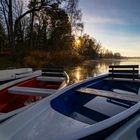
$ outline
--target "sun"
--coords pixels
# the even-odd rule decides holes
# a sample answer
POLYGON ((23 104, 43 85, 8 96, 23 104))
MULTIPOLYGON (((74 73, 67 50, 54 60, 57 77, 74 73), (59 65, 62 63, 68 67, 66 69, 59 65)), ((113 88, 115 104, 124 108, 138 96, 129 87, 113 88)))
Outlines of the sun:
POLYGON ((75 46, 79 48, 81 43, 80 39, 75 39, 75 46))

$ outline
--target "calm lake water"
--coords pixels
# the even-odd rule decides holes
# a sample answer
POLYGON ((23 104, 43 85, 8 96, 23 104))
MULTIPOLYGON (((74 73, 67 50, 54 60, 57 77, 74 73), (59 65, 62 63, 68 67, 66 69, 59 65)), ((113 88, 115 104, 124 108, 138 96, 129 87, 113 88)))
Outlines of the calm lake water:
POLYGON ((65 70, 68 74, 70 78, 70 84, 76 83, 81 81, 82 80, 87 79, 89 77, 94 77, 101 74, 109 72, 108 71, 109 64, 110 65, 139 65, 140 68, 140 59, 122 59, 120 60, 103 60, 95 61, 91 60, 85 61, 82 63, 78 65, 74 66, 69 66, 65 68, 65 70))

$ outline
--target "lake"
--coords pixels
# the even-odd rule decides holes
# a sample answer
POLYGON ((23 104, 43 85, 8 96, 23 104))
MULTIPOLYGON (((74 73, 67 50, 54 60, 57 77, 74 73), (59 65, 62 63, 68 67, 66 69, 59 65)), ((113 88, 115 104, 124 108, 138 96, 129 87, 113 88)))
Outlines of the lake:
POLYGON ((70 78, 70 84, 76 83, 81 81, 82 80, 87 79, 89 77, 94 77, 101 74, 109 72, 108 71, 109 65, 139 65, 140 68, 140 59, 117 59, 113 60, 109 59, 105 59, 103 60, 97 60, 99 61, 91 60, 87 60, 82 63, 78 65, 72 66, 67 66, 65 69, 65 70, 68 74, 70 78))

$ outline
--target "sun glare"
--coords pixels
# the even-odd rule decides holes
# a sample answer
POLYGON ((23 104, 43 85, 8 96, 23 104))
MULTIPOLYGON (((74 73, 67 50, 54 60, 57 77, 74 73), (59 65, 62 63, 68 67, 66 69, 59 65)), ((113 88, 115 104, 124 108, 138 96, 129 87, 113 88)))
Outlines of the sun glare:
POLYGON ((76 47, 80 47, 81 41, 79 39, 75 39, 75 45, 76 47))

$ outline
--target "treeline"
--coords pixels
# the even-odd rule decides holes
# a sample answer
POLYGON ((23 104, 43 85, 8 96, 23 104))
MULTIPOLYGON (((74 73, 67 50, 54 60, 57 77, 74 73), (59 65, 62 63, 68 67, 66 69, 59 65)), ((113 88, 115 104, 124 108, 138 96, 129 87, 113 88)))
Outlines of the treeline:
POLYGON ((38 59, 40 58, 43 63, 47 63, 50 61, 54 61, 57 59, 67 57, 69 61, 69 57, 76 61, 80 60, 80 57, 91 58, 102 58, 106 57, 107 58, 112 57, 119 58, 122 56, 118 53, 114 54, 110 51, 103 48, 102 45, 88 35, 82 35, 84 26, 81 19, 82 17, 82 13, 78 6, 78 0, 31 0, 27 1, 23 0, 0 0, 0 52, 10 51, 13 57, 21 61, 26 61, 26 63, 33 63, 33 59, 37 58, 38 59), (58 56, 58 58, 55 57, 58 56))
POLYGON ((101 43, 99 42, 94 38, 93 38, 86 34, 85 34, 81 37, 79 37, 77 41, 80 43, 76 44, 79 46, 77 46, 79 49, 80 54, 87 57, 88 58, 120 58, 122 57, 120 53, 118 52, 114 53, 111 51, 103 47, 101 43))

